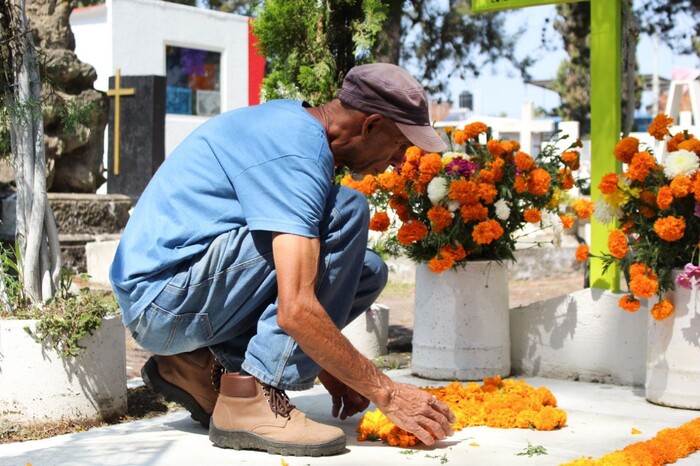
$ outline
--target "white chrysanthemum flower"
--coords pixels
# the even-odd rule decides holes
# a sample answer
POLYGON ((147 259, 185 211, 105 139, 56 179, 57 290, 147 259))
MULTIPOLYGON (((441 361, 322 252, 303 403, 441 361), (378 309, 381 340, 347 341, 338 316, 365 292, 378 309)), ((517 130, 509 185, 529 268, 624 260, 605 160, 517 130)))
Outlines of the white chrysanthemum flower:
POLYGON ((691 176, 699 170, 700 162, 695 153, 682 149, 677 151, 669 153, 666 157, 664 165, 664 173, 667 179, 671 180, 680 175, 691 176))
POLYGON ((451 199, 446 202, 446 207, 448 211, 453 212, 454 212, 460 208, 460 204, 459 201, 453 200, 451 199))
POLYGON ((544 227, 551 227, 556 235, 560 235, 563 231, 563 224, 560 217, 557 213, 547 210, 542 211, 542 220, 541 222, 544 227))
POLYGON ((622 213, 621 209, 613 207, 609 204, 603 199, 599 199, 595 202, 594 209, 594 216, 598 221, 602 223, 607 224, 611 223, 613 220, 621 218, 623 213, 622 213))
POLYGON ((437 205, 441 200, 445 198, 448 193, 448 183, 446 179, 442 177, 434 177, 429 183, 427 187, 427 194, 430 200, 433 205, 437 205))
POLYGON ((509 218, 511 210, 507 203, 504 199, 500 199, 494 203, 496 217, 501 220, 506 220, 509 218))

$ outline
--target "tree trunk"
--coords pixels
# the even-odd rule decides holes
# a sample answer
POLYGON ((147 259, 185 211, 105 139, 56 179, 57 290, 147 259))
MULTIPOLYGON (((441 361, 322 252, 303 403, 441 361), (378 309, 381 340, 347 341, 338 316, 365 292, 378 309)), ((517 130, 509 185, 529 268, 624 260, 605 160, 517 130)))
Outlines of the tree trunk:
POLYGON ((383 3, 388 5, 387 17, 381 32, 377 35, 377 41, 374 48, 374 55, 377 62, 383 62, 399 65, 401 46, 401 35, 402 31, 401 24, 403 13, 404 0, 383 0, 383 3))
POLYGON ((16 221, 19 250, 17 254, 21 272, 21 281, 25 292, 34 305, 39 305, 52 297, 59 283, 60 267, 60 252, 57 230, 46 194, 46 168, 43 124, 41 109, 41 84, 36 51, 28 25, 25 10, 25 0, 2 0, 4 9, 9 16, 9 27, 2 39, 8 38, 11 61, 11 81, 14 86, 5 96, 10 122, 13 165, 16 174, 17 202, 16 221))

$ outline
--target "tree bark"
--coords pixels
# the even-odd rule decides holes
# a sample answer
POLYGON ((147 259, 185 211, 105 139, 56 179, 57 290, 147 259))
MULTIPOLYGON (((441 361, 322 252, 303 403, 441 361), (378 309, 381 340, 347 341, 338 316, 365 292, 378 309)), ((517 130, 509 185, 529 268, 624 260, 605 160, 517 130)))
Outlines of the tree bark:
POLYGON ((28 25, 24 0, 3 0, 3 6, 6 13, 10 15, 9 30, 5 32, 10 44, 9 48, 12 61, 11 81, 14 86, 5 96, 11 124, 11 142, 17 189, 16 232, 19 248, 17 258, 20 263, 21 281, 25 292, 34 305, 39 306, 53 296, 59 283, 60 267, 60 251, 57 231, 46 195, 46 167, 43 123, 41 109, 41 84, 36 51, 28 25))

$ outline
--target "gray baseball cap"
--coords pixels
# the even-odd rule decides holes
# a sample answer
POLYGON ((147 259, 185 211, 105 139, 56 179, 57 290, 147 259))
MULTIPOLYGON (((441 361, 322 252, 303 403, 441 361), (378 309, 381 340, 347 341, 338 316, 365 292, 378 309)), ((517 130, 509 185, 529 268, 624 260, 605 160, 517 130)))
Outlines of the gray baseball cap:
POLYGON ((423 87, 404 69, 396 65, 385 63, 375 63, 353 67, 346 76, 342 86, 337 95, 340 101, 362 112, 371 114, 376 113, 394 121, 404 136, 421 149, 430 152, 440 152, 447 149, 446 144, 430 123, 428 102, 423 87))

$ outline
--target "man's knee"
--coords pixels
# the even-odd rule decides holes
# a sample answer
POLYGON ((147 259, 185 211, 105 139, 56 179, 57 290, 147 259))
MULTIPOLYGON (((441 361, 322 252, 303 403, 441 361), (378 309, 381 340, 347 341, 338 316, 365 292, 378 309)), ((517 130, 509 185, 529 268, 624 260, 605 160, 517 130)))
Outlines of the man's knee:
POLYGON ((377 289, 379 293, 383 290, 387 283, 388 279, 388 267, 379 255, 370 249, 367 249, 365 256, 364 266, 366 279, 371 285, 371 287, 377 289))

